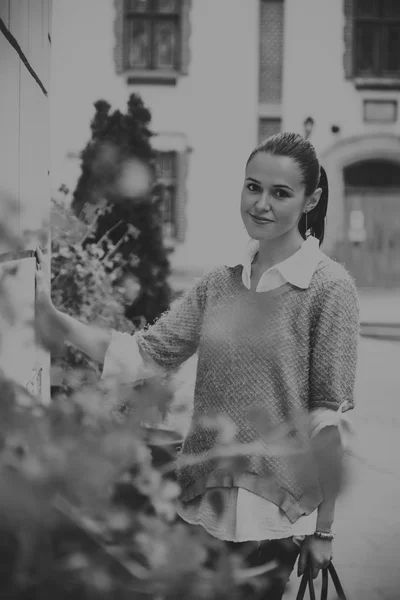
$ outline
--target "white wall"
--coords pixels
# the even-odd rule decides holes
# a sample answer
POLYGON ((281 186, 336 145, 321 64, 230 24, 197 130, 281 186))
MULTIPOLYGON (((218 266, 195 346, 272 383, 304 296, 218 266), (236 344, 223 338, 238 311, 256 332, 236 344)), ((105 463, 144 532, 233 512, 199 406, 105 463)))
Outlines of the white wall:
POLYGON ((187 242, 175 252, 174 265, 204 268, 228 259, 237 260, 235 254, 246 240, 239 214, 239 203, 245 160, 257 141, 258 68, 258 45, 259 15, 258 0, 193 0, 191 16, 192 30, 190 41, 191 57, 188 76, 182 77, 176 87, 145 85, 127 87, 123 78, 116 75, 113 58, 114 43, 114 4, 112 0, 54 0, 53 20, 52 105, 52 181, 55 189, 63 182, 73 187, 79 174, 79 163, 66 158, 67 152, 79 152, 88 140, 90 120, 93 114, 93 102, 103 97, 114 107, 124 109, 130 92, 139 92, 153 113, 152 128, 156 133, 186 133, 188 146, 194 149, 189 162, 187 215, 188 219, 187 242))
POLYGON ((310 115, 315 121, 315 126, 312 136, 312 141, 318 150, 323 152, 339 138, 331 132, 331 125, 337 125, 341 128, 340 139, 357 135, 377 132, 386 133, 395 132, 400 133, 400 124, 364 124, 363 119, 363 99, 400 98, 399 91, 361 91, 356 89, 353 82, 345 79, 343 62, 344 50, 344 32, 345 18, 342 0, 285 0, 284 85, 284 100, 283 104, 284 120, 284 129, 303 133, 303 121, 310 115))

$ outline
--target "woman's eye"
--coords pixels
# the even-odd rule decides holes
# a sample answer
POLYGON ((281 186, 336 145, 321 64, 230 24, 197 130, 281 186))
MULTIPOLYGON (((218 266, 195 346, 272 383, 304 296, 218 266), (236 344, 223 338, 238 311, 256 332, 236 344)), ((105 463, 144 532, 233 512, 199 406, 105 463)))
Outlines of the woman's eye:
POLYGON ((289 197, 289 195, 287 191, 281 189, 277 189, 276 191, 275 189, 274 195, 278 198, 285 198, 289 197))
POLYGON ((253 183, 250 183, 247 185, 247 189, 251 192, 260 192, 260 187, 257 185, 253 183))

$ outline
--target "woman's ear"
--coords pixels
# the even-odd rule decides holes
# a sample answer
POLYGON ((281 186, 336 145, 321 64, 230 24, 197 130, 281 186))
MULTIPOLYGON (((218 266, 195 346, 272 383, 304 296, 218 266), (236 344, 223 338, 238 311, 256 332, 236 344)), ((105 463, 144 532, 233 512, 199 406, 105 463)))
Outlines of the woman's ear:
POLYGON ((305 206, 305 212, 308 212, 314 209, 317 205, 321 197, 322 192, 322 188, 317 188, 314 192, 308 199, 305 206))

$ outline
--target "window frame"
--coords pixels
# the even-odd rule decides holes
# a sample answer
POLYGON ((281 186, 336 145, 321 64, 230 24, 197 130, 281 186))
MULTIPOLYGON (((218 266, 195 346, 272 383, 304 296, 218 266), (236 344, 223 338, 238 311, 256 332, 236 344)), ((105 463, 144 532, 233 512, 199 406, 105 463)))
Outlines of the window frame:
POLYGON ((353 13, 354 14, 353 21, 354 32, 353 41, 353 70, 356 77, 374 77, 385 78, 400 77, 400 69, 396 71, 390 71, 384 68, 383 62, 385 60, 382 55, 388 52, 388 30, 391 25, 397 25, 400 29, 400 17, 386 16, 383 13, 383 6, 380 0, 375 0, 376 15, 372 16, 360 16, 357 12, 358 4, 359 0, 354 0, 353 13), (374 49, 374 67, 372 71, 361 71, 357 64, 358 51, 357 50, 357 44, 358 40, 357 29, 365 25, 371 25, 377 35, 377 49, 374 49))
POLYGON ((124 0, 124 31, 123 40, 124 66, 125 70, 130 70, 134 71, 138 70, 155 71, 179 71, 180 67, 180 52, 182 29, 182 6, 178 0, 176 0, 178 5, 178 9, 172 13, 165 13, 155 10, 157 0, 149 0, 152 8, 145 11, 129 10, 129 0, 124 0), (146 21, 149 23, 150 53, 150 66, 133 66, 129 65, 128 55, 129 47, 129 22, 135 20, 146 21), (155 65, 156 45, 156 25, 162 22, 170 22, 174 24, 176 32, 176 48, 175 46, 173 65, 171 68, 163 68, 155 65))
POLYGON ((155 148, 156 184, 166 184, 167 188, 171 183, 174 187, 174 195, 172 200, 171 223, 172 227, 163 221, 163 230, 164 242, 167 247, 171 249, 175 249, 176 245, 184 242, 186 238, 187 214, 186 216, 187 194, 187 184, 189 164, 189 156, 192 150, 185 144, 179 148, 173 143, 172 145, 162 145, 163 147, 155 148), (172 177, 168 177, 163 180, 158 170, 158 157, 162 155, 169 155, 173 156, 173 170, 172 177), (172 229, 172 234, 169 230, 172 229))
POLYGON ((383 47, 382 34, 392 24, 400 26, 400 16, 386 17, 382 15, 382 7, 380 1, 376 0, 377 15, 364 17, 357 14, 357 0, 344 0, 345 24, 344 38, 345 42, 345 46, 344 65, 346 78, 354 80, 356 87, 360 88, 381 90, 386 89, 400 89, 400 70, 396 72, 382 69, 382 60, 381 56, 377 56, 374 71, 366 72, 360 71, 357 65, 357 27, 365 23, 370 23, 379 27, 380 31, 378 45, 378 52, 382 53, 383 47))
MULTIPOLYGON (((142 84, 175 85, 180 77, 188 75, 191 56, 190 48, 191 26, 190 13, 191 15, 192 0, 178 0, 178 10, 174 13, 178 23, 178 31, 174 69, 164 68, 129 67, 127 60, 127 25, 130 19, 134 19, 136 15, 141 18, 151 13, 145 12, 128 11, 128 0, 114 0, 115 15, 114 29, 115 37, 114 60, 117 74, 124 76, 128 84, 142 84), (131 16, 126 17, 127 11, 131 16)), ((151 11, 154 21, 170 20, 174 18, 173 13, 166 13, 151 11)))
MULTIPOLYGON (((258 142, 260 143, 266 139, 264 135, 261 134, 263 128, 263 124, 267 124, 271 125, 276 134, 282 131, 282 116, 267 116, 259 115, 258 122, 258 142), (274 128, 274 126, 275 125, 278 127, 274 128)), ((274 136, 274 133, 269 134, 274 136)))
POLYGON ((163 221, 163 229, 164 237, 168 239, 175 240, 177 236, 177 203, 178 187, 179 183, 178 178, 178 153, 174 150, 155 151, 156 159, 156 172, 157 170, 156 184, 160 186, 161 189, 166 189, 173 188, 173 193, 171 196, 171 205, 169 208, 169 212, 170 220, 165 220, 165 210, 164 206, 162 207, 163 221), (159 165, 163 157, 167 157, 171 162, 171 177, 164 177, 159 170, 159 165), (171 229, 172 233, 167 232, 171 229))

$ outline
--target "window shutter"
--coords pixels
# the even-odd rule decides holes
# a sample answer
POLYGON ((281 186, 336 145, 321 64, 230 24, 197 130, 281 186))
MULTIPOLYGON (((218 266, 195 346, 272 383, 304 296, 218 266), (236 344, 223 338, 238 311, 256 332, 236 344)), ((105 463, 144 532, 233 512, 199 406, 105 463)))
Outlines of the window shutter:
POLYGON ((187 191, 186 187, 189 164, 189 151, 188 150, 177 153, 177 179, 176 202, 176 232, 175 237, 178 242, 184 242, 186 233, 186 209, 187 191))
POLYGON ((260 143, 271 136, 281 132, 282 122, 280 118, 267 118, 261 117, 259 120, 259 141, 260 143))
POLYGON ((343 0, 343 6, 345 19, 344 36, 344 50, 343 63, 345 75, 346 79, 351 79, 353 76, 353 39, 354 17, 354 0, 343 0))
POLYGON ((283 59, 284 19, 284 3, 280 0, 267 1, 263 0, 260 5, 260 64, 259 99, 260 103, 280 103, 282 99, 283 59))
POLYGON ((124 33, 124 0, 114 0, 115 12, 114 31, 115 41, 114 54, 114 58, 115 66, 117 74, 120 74, 124 72, 124 39, 123 41, 124 33))
POLYGON ((181 56, 180 73, 183 75, 188 75, 189 71, 190 55, 190 46, 191 26, 190 15, 192 4, 192 0, 182 0, 181 40, 181 56))

